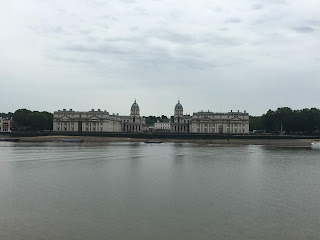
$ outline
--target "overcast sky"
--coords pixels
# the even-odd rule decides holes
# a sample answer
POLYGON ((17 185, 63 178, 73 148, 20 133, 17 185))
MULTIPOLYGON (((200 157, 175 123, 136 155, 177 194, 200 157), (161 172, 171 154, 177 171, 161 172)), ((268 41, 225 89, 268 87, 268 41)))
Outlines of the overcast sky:
POLYGON ((23 0, 12 1, 0 0, 1 5, 0 12, 0 112, 14 111, 19 108, 52 111, 65 108, 77 110, 104 109, 112 113, 129 114, 131 105, 136 97, 142 115, 171 115, 179 97, 186 113, 207 110, 215 111, 246 110, 252 115, 259 115, 280 106, 287 106, 293 108, 320 107, 320 0, 271 0, 265 1, 243 0, 191 0, 187 1, 177 0, 23 0))

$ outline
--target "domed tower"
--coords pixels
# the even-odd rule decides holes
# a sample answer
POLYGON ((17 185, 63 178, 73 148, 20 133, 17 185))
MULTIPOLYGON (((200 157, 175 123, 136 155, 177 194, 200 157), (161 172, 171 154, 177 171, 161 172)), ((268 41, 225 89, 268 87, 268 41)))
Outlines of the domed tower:
POLYGON ((139 106, 136 102, 136 100, 135 100, 131 107, 131 111, 130 116, 135 117, 139 117, 140 115, 140 111, 139 106))
POLYGON ((178 100, 178 102, 175 106, 174 112, 174 116, 175 118, 179 117, 183 117, 183 108, 181 104, 180 105, 180 100, 178 100))

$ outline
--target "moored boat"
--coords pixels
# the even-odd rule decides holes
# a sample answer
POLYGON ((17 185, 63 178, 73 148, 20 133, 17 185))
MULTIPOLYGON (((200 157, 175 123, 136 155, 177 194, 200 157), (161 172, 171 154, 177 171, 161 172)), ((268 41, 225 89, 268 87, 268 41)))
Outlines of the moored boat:
POLYGON ((21 140, 17 138, 16 138, 0 138, 0 141, 13 142, 17 142, 21 140))
POLYGON ((62 139, 63 142, 82 142, 85 140, 81 139, 62 139))
POLYGON ((155 140, 149 140, 145 141, 145 143, 163 143, 161 141, 155 140))
POLYGON ((311 148, 316 149, 320 149, 320 142, 315 142, 311 143, 311 148))

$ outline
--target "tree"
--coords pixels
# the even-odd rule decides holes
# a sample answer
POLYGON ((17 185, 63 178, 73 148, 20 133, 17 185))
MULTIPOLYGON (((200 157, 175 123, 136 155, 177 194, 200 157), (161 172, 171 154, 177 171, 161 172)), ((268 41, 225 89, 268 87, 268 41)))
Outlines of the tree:
POLYGON ((53 114, 46 112, 31 111, 26 109, 18 109, 13 115, 13 120, 16 125, 21 129, 35 131, 52 130, 53 120, 53 114))

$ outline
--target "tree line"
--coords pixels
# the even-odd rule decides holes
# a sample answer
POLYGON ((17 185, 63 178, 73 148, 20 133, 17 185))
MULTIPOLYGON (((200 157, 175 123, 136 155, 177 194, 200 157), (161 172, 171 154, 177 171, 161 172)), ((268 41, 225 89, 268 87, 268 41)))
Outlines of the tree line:
MULTIPOLYGON (((282 107, 275 110, 269 110, 261 116, 250 116, 250 131, 257 130, 261 130, 270 133, 279 133, 281 130, 287 134, 320 134, 320 109, 314 108, 307 108, 299 110, 293 110, 287 107, 282 107)), ((53 129, 53 114, 45 111, 40 112, 38 111, 31 111, 27 109, 20 109, 12 113, 0 113, 0 116, 4 118, 12 118, 17 129, 18 130, 36 131, 51 130, 53 129)), ((151 116, 145 117, 146 123, 150 126, 154 125, 157 121, 162 122, 167 122, 172 121, 173 115, 169 118, 163 115, 161 116, 151 116)))
POLYGON ((153 126, 156 122, 160 121, 158 122, 169 122, 170 120, 171 119, 172 122, 173 116, 171 116, 171 118, 169 119, 167 116, 163 115, 161 117, 159 116, 151 116, 145 117, 146 121, 146 124, 150 126, 153 126))
POLYGON ((284 132, 288 134, 320 134, 320 110, 316 108, 307 108, 299 110, 293 110, 288 107, 281 107, 274 111, 270 109, 269 111, 261 116, 250 116, 250 130, 263 130, 270 133, 278 133, 282 130, 284 132))
POLYGON ((13 120, 15 125, 18 131, 19 130, 35 131, 52 130, 53 128, 53 114, 45 111, 40 112, 38 111, 31 111, 27 109, 18 109, 13 115, 13 120))
POLYGON ((0 117, 6 119, 11 119, 13 117, 13 113, 9 112, 7 113, 0 113, 0 117))

